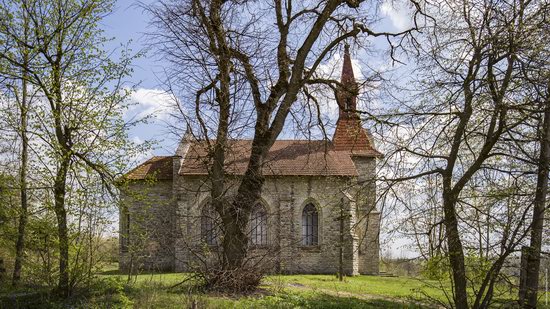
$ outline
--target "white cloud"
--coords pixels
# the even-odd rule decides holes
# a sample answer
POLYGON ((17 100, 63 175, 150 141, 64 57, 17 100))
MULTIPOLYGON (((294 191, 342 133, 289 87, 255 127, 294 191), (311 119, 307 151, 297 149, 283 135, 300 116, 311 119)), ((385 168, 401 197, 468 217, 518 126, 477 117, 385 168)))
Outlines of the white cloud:
POLYGON ((126 114, 126 117, 139 119, 147 117, 152 117, 161 120, 168 120, 171 111, 173 107, 177 102, 176 98, 171 94, 163 90, 157 89, 137 88, 131 95, 129 99, 132 104, 126 114))
POLYGON ((381 6, 381 10, 382 14, 388 17, 393 25, 397 31, 402 31, 407 29, 411 27, 412 25, 411 10, 404 1, 400 0, 396 0, 394 1, 390 0, 386 0, 381 6))

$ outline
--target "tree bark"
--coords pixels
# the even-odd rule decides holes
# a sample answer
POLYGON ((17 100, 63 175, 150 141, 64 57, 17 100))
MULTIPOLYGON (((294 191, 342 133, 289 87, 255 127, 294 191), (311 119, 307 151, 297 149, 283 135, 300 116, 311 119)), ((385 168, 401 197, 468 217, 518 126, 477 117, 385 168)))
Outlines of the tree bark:
POLYGON ((24 258, 25 237, 28 214, 28 207, 27 184, 26 180, 27 176, 28 146, 28 139, 26 131, 27 117, 27 110, 26 101, 27 92, 26 87, 26 83, 25 81, 22 90, 21 123, 21 133, 22 143, 20 169, 19 175, 20 179, 20 209, 18 224, 18 230, 14 265, 12 281, 13 286, 17 285, 20 280, 21 276, 22 262, 24 258))
POLYGON ((263 158, 269 149, 268 146, 261 142, 264 139, 255 139, 252 144, 251 157, 249 164, 238 190, 237 195, 227 211, 222 215, 225 231, 223 243, 224 255, 224 264, 231 269, 235 269, 242 266, 248 250, 248 239, 246 229, 251 210, 260 197, 262 187, 265 179, 261 173, 261 169, 263 158))
POLYGON ((540 260, 545 216, 544 215, 546 204, 546 197, 548 190, 548 181, 550 161, 550 95, 545 102, 545 107, 544 118, 540 138, 540 154, 538 162, 538 171, 537 184, 534 203, 530 245, 528 249, 525 285, 524 289, 520 288, 520 302, 524 308, 537 308, 537 297, 539 285, 540 260), (523 298, 522 289, 525 294, 523 298))
POLYGON ((458 229, 458 223, 456 215, 456 205, 457 199, 452 193, 450 188, 451 184, 451 176, 444 177, 443 200, 444 219, 447 239, 447 243, 449 254, 449 258, 452 270, 452 275, 454 290, 454 301, 457 308, 469 308, 468 305, 467 288, 463 247, 458 229))
POLYGON ((58 291, 61 297, 67 297, 70 295, 69 276, 69 271, 68 267, 69 261, 69 243, 67 223, 67 213, 65 208, 66 188, 66 182, 69 165, 69 160, 65 158, 60 162, 60 166, 57 172, 54 184, 54 209, 58 225, 59 256, 59 270, 58 291))

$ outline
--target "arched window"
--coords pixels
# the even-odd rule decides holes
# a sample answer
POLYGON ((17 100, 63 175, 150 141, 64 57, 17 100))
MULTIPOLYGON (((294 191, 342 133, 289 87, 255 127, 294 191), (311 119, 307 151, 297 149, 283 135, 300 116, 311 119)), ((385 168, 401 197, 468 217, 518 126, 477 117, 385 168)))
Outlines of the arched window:
POLYGON ((250 239, 252 245, 267 245, 267 212, 263 206, 260 203, 256 204, 251 213, 250 217, 251 235, 250 239))
POLYGON ((318 244, 318 213, 314 205, 310 203, 305 206, 302 213, 302 244, 307 246, 316 245, 318 244))
POLYGON ((218 215, 215 211, 210 205, 206 205, 202 210, 201 217, 201 239, 208 245, 214 246, 218 244, 218 236, 219 232, 218 223, 219 225, 218 219, 218 215))

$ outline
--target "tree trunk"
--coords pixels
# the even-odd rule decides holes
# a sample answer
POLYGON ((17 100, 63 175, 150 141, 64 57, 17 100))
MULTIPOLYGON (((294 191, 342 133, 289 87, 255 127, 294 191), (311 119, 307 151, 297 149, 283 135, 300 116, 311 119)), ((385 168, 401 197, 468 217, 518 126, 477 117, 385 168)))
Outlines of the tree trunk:
POLYGON ((67 213, 65 208, 66 188, 66 181, 69 164, 69 159, 63 158, 60 163, 60 166, 57 172, 54 184, 54 209, 56 216, 58 226, 59 256, 59 272, 58 291, 61 297, 67 297, 70 295, 69 276, 69 270, 68 266, 69 260, 69 244, 67 222, 67 213))
POLYGON ((229 210, 226 211, 222 217, 223 224, 225 231, 222 244, 223 250, 223 268, 226 270, 235 270, 240 268, 243 266, 247 251, 248 245, 248 238, 245 229, 247 222, 246 218, 249 217, 242 212, 236 209, 233 205, 229 210))
POLYGON ((444 218, 450 262, 452 270, 452 276, 454 288, 454 301, 457 308, 469 308, 468 305, 467 288, 463 247, 458 229, 458 223, 456 215, 456 198, 450 191, 450 187, 451 181, 450 177, 444 177, 444 183, 443 198, 444 218))
POLYGON ((261 192, 265 179, 261 173, 261 168, 263 160, 269 148, 264 139, 256 138, 252 144, 251 157, 249 161, 249 165, 239 187, 237 194, 228 211, 222 215, 225 231, 224 237, 222 245, 224 249, 224 264, 231 269, 235 269, 242 266, 246 257, 248 246, 247 228, 248 220, 252 208, 261 196, 261 192))
MULTIPOLYGON (((21 111, 21 129, 22 141, 20 175, 20 200, 21 205, 18 224, 18 232, 17 236, 15 258, 12 281, 12 285, 15 286, 20 281, 21 275, 22 263, 24 256, 25 238, 28 215, 28 208, 27 185, 26 179, 27 175, 28 147, 28 140, 26 132, 26 105, 22 103, 21 111)), ((26 84, 23 88, 22 102, 26 100, 26 84)))
MULTIPOLYGON (((21 151, 21 157, 19 173, 20 189, 20 206, 21 206, 18 223, 18 231, 16 245, 14 266, 12 280, 12 285, 16 286, 20 280, 21 276, 22 264, 24 257, 26 227, 28 218, 28 207, 27 184, 26 180, 27 176, 28 160, 28 143, 27 128, 28 96, 27 81, 28 75, 27 71, 29 60, 27 49, 24 47, 23 56, 22 82, 20 106, 20 129, 22 146, 21 151)), ((27 41, 28 25, 27 18, 24 19, 24 40, 27 41)))
POLYGON ((530 247, 528 250, 525 284, 525 299, 520 296, 520 302, 524 308, 537 308, 537 295, 539 283, 540 260, 544 223, 544 215, 546 204, 546 197, 548 189, 548 182, 550 159, 550 103, 547 98, 544 115, 543 126, 540 138, 540 156, 538 162, 538 174, 537 185, 534 203, 532 228, 531 232, 530 247))

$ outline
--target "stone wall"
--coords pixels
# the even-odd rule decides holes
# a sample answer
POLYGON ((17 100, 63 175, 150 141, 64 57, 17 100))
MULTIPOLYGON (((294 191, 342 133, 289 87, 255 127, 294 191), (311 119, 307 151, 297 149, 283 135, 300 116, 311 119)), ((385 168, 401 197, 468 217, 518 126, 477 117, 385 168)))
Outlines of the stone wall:
POLYGON ((379 242, 380 220, 380 214, 375 207, 377 201, 376 190, 376 183, 373 176, 376 175, 376 159, 367 157, 354 157, 353 159, 359 173, 358 182, 360 184, 355 192, 355 199, 357 202, 357 234, 359 245, 359 252, 358 256, 359 262, 359 273, 364 274, 379 274, 379 264, 372 261, 379 261, 379 242))
MULTIPOLYGON (((353 179, 341 177, 299 177, 270 177, 266 179, 262 194, 262 203, 268 212, 268 248, 263 248, 264 252, 269 252, 268 260, 272 263, 274 271, 284 273, 322 273, 333 274, 338 271, 339 263, 340 229, 340 212, 344 210, 344 270, 346 274, 371 273, 378 273, 378 247, 361 242, 362 237, 357 233, 366 231, 368 235, 379 234, 371 220, 360 220, 362 212, 358 210, 359 204, 353 200, 354 196, 341 193, 342 188, 353 188, 353 179), (309 203, 314 204, 319 214, 319 244, 315 246, 302 246, 301 223, 302 210, 309 203), (362 224, 364 228, 357 228, 362 224)), ((212 258, 216 251, 200 242, 200 216, 202 207, 209 203, 209 187, 205 177, 193 176, 177 177, 173 184, 176 194, 179 232, 175 245, 175 266, 177 271, 185 271, 199 263, 197 256, 212 258)), ((374 207, 362 205, 361 209, 374 207)), ((257 249, 250 254, 259 254, 257 249)), ((374 201, 372 197, 366 200, 374 201)), ((236 189, 236 183, 232 189, 236 189)))
POLYGON ((120 250, 119 269, 126 271, 130 269, 143 269, 159 271, 174 270, 174 242, 175 218, 175 207, 172 196, 172 181, 164 180, 152 183, 145 181, 137 181, 129 184, 128 188, 121 193, 122 204, 119 212, 120 250), (130 220, 128 236, 128 219, 130 220))

